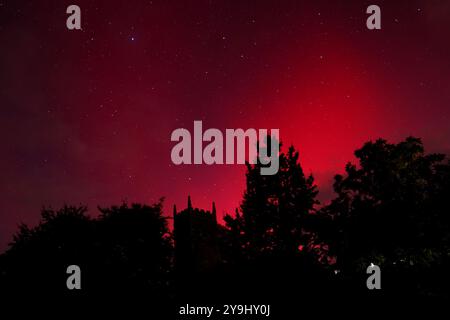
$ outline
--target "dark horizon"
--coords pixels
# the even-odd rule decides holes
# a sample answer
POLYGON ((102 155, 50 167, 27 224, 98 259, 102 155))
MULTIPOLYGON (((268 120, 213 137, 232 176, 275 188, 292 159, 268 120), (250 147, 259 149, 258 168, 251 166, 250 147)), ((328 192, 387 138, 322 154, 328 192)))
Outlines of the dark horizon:
MULTIPOLYGON (((172 208, 173 228, 169 228, 169 217, 163 215, 162 200, 151 204, 125 203, 98 208, 99 216, 91 217, 85 206, 66 206, 56 210, 42 209, 40 225, 34 227, 20 226, 11 247, 0 258, 0 295, 24 301, 53 300, 52 310, 76 302, 79 310, 87 310, 93 298, 97 306, 117 300, 121 308, 147 301, 133 311, 151 308, 151 315, 160 314, 169 319, 179 317, 180 305, 207 305, 219 315, 224 303, 248 304, 264 301, 274 309, 271 318, 280 319, 317 310, 315 305, 342 306, 350 302, 362 307, 384 310, 395 303, 395 310, 408 311, 402 303, 433 301, 439 303, 450 299, 449 257, 450 223, 448 195, 450 191, 450 159, 442 154, 427 153, 420 138, 409 137, 396 144, 382 139, 367 142, 355 151, 356 162, 345 167, 345 174, 335 176, 333 187, 336 195, 329 204, 316 209, 318 189, 313 177, 303 171, 298 152, 293 145, 279 154, 280 169, 276 175, 259 175, 262 164, 248 165, 245 173, 246 187, 239 210, 224 217, 224 224, 219 224, 215 203, 207 210, 197 208, 189 196, 185 206, 172 208), (80 269, 77 287, 72 289, 68 266, 80 269), (378 279, 371 276, 370 268, 377 268, 378 279), (305 307, 297 310, 295 302, 301 301, 305 307)), ((335 315, 341 311, 331 309, 326 311, 335 315)))
POLYGON ((336 318, 339 314, 401 311, 403 315, 424 308, 429 319, 437 308, 428 308, 428 302, 445 306, 450 297, 450 52, 450 0, 342 1, 320 0, 196 0, 95 0, 60 1, 0 0, 0 135, 2 143, 0 195, 0 303, 48 313, 99 310, 102 318, 123 308, 127 319, 142 317, 169 319, 239 318, 223 312, 232 304, 250 312, 271 309, 271 316, 244 313, 239 319, 298 319, 312 311, 315 318, 336 318))
POLYGON ((347 161, 354 160, 353 151, 367 141, 381 137, 396 143, 410 135, 422 137, 428 152, 450 153, 450 103, 449 26, 450 4, 446 1, 377 1, 382 10, 382 30, 367 30, 366 23, 368 2, 354 1, 335 2, 323 1, 231 2, 149 1, 78 1, 82 14, 82 31, 66 30, 66 1, 31 2, 18 0, 4 2, 0 9, 0 40, 3 45, 0 55, 0 127, 4 151, 0 163, 4 171, 0 191, 4 200, 0 205, 0 252, 4 249, 19 222, 37 224, 41 206, 61 207, 64 203, 73 204, 84 203, 93 208, 123 201, 151 203, 166 195, 166 205, 183 205, 188 191, 199 207, 209 208, 211 199, 215 200, 220 218, 238 207, 245 186, 243 166, 174 166, 170 160, 170 133, 177 128, 191 128, 194 120, 202 120, 207 128, 279 128, 283 144, 298 147, 305 172, 313 173, 321 191, 321 199, 332 199, 332 178, 335 173, 341 173, 347 161))

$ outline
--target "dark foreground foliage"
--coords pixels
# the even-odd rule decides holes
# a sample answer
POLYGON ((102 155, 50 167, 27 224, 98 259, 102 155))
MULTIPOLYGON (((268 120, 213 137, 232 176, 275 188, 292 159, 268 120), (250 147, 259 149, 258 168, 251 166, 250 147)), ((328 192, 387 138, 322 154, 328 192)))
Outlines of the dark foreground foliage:
POLYGON ((301 168, 298 152, 292 147, 280 155, 280 170, 275 176, 260 176, 260 164, 247 166, 245 193, 240 207, 235 214, 224 216, 225 225, 218 224, 214 204, 211 212, 194 208, 189 198, 187 208, 178 213, 175 208, 173 217, 162 216, 162 201, 150 206, 136 204, 99 208, 100 213, 94 217, 88 216, 86 207, 65 207, 59 210, 42 209, 40 224, 32 228, 21 224, 8 250, 0 256, 0 293, 17 299, 50 297, 63 299, 107 300, 110 309, 124 301, 146 301, 144 305, 166 313, 166 319, 177 312, 175 305, 189 303, 269 303, 274 305, 275 313, 287 315, 302 308, 334 303, 344 305, 361 301, 377 304, 397 300, 431 299, 442 300, 449 299, 450 241, 450 165, 445 156, 438 154, 425 154, 421 140, 408 138, 396 145, 383 140, 369 142, 354 153, 359 163, 346 165, 345 175, 336 175, 334 185, 336 196, 328 205, 320 206, 316 198, 318 191, 312 176, 306 176, 301 168), (367 268, 372 262, 382 269, 382 290, 368 290, 366 286, 367 268), (79 265, 82 271, 82 290, 68 290, 66 286, 68 265, 79 265), (173 232, 169 230, 168 219, 173 219, 173 232))

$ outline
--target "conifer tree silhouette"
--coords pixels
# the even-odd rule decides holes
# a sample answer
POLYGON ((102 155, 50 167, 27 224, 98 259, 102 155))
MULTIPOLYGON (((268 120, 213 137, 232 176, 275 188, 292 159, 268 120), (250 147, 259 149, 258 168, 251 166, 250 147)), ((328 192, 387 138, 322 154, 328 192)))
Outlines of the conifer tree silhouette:
POLYGON ((213 201, 211 211, 195 208, 189 195, 186 209, 179 212, 173 208, 174 229, 172 234, 162 211, 162 201, 149 206, 137 204, 99 208, 100 214, 94 218, 87 215, 87 208, 66 206, 56 211, 49 209, 42 210, 40 223, 32 228, 22 224, 7 251, 0 256, 0 293, 31 293, 37 296, 46 293, 72 297, 77 292, 69 292, 65 286, 67 276, 65 272, 68 265, 78 264, 83 272, 82 294, 93 296, 121 295, 132 292, 150 295, 156 301, 175 298, 184 292, 188 298, 200 292, 202 297, 251 297, 285 301, 292 298, 321 296, 338 288, 341 297, 343 288, 352 291, 354 299, 365 288, 366 268, 371 263, 379 264, 383 273, 383 289, 391 293, 448 297, 450 258, 450 161, 442 154, 426 154, 421 139, 411 138, 393 145, 382 139, 367 143, 355 152, 359 165, 347 163, 345 175, 336 175, 334 185, 336 197, 327 205, 317 210, 317 190, 313 177, 305 175, 299 161, 299 154, 293 146, 279 154, 279 172, 272 176, 262 176, 260 170, 262 164, 247 165, 245 193, 240 207, 233 216, 224 216, 225 226, 218 224, 216 205, 213 201))
POLYGON ((299 253, 299 246, 307 247, 310 241, 307 231, 308 216, 315 211, 314 205, 318 203, 316 199, 317 191, 312 175, 306 177, 299 162, 299 154, 292 145, 286 153, 280 153, 279 157, 280 165, 278 173, 272 176, 265 176, 260 174, 261 163, 253 165, 247 164, 246 183, 246 188, 240 210, 234 217, 228 215, 224 218, 227 225, 235 237, 242 237, 238 242, 247 257, 254 257, 267 254, 295 255, 299 253))

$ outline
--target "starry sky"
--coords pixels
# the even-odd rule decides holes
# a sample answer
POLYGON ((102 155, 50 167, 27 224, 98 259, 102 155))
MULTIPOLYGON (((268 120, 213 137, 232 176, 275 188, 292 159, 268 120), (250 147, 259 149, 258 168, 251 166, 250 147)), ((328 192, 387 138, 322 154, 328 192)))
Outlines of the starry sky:
POLYGON ((366 141, 382 137, 394 142, 411 135, 423 138, 428 151, 450 152, 450 24, 450 2, 433 0, 363 1, 204 1, 130 1, 0 0, 0 135, 1 139, 0 222, 0 252, 5 249, 19 223, 37 224, 42 205, 57 208, 65 204, 87 204, 94 214, 97 207, 136 201, 151 203, 165 196, 165 211, 170 214, 173 203, 182 209, 190 193, 194 205, 208 209, 215 200, 219 215, 233 211, 239 204, 244 188, 244 167, 239 165, 193 166, 174 166, 170 158, 172 130, 183 127, 193 131, 193 120, 202 120, 204 128, 279 128, 284 145, 294 144, 299 150, 304 169, 315 176, 323 202, 332 198, 331 184, 333 175, 342 171, 346 162, 353 159, 353 151, 366 141), (381 8, 382 29, 373 31, 366 29, 366 7, 377 3, 381 8), (69 31, 66 27, 66 7, 76 3, 81 9, 81 31, 69 31))

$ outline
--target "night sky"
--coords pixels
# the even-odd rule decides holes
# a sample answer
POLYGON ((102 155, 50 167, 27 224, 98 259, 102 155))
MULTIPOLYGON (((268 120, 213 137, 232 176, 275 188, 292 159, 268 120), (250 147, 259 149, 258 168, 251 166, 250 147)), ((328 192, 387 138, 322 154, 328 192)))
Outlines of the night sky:
POLYGON ((174 129, 184 127, 193 131, 193 120, 202 120, 204 128, 279 128, 284 145, 294 144, 300 151, 301 161, 306 172, 313 173, 319 186, 321 200, 330 199, 333 174, 343 171, 346 162, 353 159, 353 151, 367 141, 381 137, 396 142, 411 134, 423 138, 427 151, 450 153, 450 1, 133 1, 40 1, 0 1, 0 122, 1 152, 0 252, 4 250, 20 222, 34 224, 38 221, 42 205, 58 208, 64 204, 87 204, 94 214, 97 207, 136 201, 151 203, 165 195, 165 211, 170 214, 173 203, 182 209, 190 193, 194 205, 208 209, 215 199, 219 215, 233 211, 239 204, 244 188, 244 167, 237 165, 174 166, 170 158, 171 147, 170 134, 174 129), (66 8, 71 4, 80 5, 82 14, 82 31, 69 31, 66 27, 66 8), (382 29, 371 31, 366 28, 366 9, 371 3, 381 6, 382 29))

